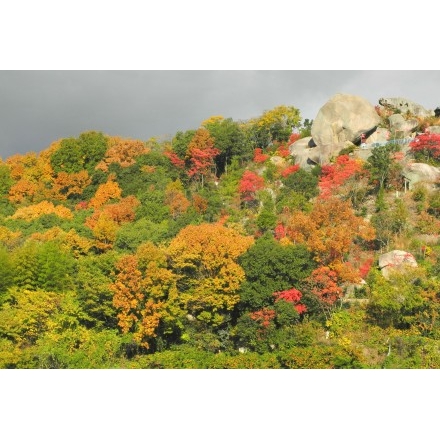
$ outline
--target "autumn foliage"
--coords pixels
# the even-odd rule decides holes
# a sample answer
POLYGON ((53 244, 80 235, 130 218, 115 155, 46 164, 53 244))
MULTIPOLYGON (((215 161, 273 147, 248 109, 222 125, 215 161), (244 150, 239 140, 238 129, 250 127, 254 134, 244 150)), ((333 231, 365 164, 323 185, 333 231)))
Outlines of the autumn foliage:
POLYGON ((145 143, 139 140, 124 139, 119 137, 110 137, 108 141, 108 148, 103 159, 97 164, 96 169, 107 172, 110 164, 115 163, 124 168, 128 167, 136 163, 135 158, 143 154, 147 154, 150 150, 145 144, 145 143))
MULTIPOLYGON (((93 132, 55 142, 42 153, 17 154, 0 162, 0 368, 185 368, 254 367, 295 368, 306 365, 337 368, 365 367, 388 368, 418 365, 439 368, 440 265, 438 238, 440 231, 440 195, 435 183, 399 186, 408 157, 395 144, 372 149, 368 161, 357 160, 351 155, 342 155, 321 166, 300 168, 290 157, 289 149, 296 140, 310 131, 310 120, 302 127, 299 113, 293 108, 281 106, 245 123, 213 116, 200 127, 161 141, 124 139, 93 132), (381 254, 393 248, 411 252, 420 266, 408 275, 385 279, 375 264, 381 254)), ((410 143, 413 159, 440 164, 440 135, 425 132, 410 143)))
POLYGON ((338 261, 342 261, 344 254, 348 252, 356 239, 371 240, 376 236, 373 227, 367 223, 363 218, 356 216, 349 201, 343 201, 335 197, 319 200, 315 204, 310 214, 298 211, 291 215, 286 226, 287 230, 287 235, 293 242, 306 244, 312 252, 314 252, 316 261, 326 264, 338 261))
POLYGON ((203 312, 209 312, 213 323, 220 318, 219 312, 232 310, 239 300, 237 292, 244 278, 244 271, 237 262, 237 258, 246 251, 253 242, 252 237, 245 237, 235 231, 220 224, 211 224, 206 223, 199 225, 190 225, 182 229, 170 243, 167 252, 175 272, 180 277, 179 282, 181 297, 185 307, 190 313, 199 314, 203 312))
POLYGON ((214 165, 214 159, 221 151, 214 147, 214 142, 210 135, 209 131, 204 128, 199 128, 188 146, 187 157, 189 157, 190 165, 188 172, 189 177, 201 182, 202 187, 203 186, 205 177, 210 173, 212 168, 214 165))
POLYGON ((438 161, 440 158, 440 134, 426 132, 415 137, 413 141, 409 145, 411 152, 418 158, 426 160, 431 160, 438 161))
POLYGON ((266 154, 264 154, 262 149, 260 148, 256 148, 254 151, 254 156, 253 161, 258 164, 263 163, 267 160, 268 160, 270 156, 266 154))
POLYGON ((319 179, 320 196, 324 198, 330 197, 333 194, 349 179, 362 172, 362 163, 358 160, 352 159, 347 155, 342 155, 337 157, 335 164, 323 165, 321 169, 322 174, 320 180, 319 179))
POLYGON ((34 220, 43 215, 53 214, 63 219, 72 219, 73 215, 71 211, 66 207, 59 205, 55 206, 52 202, 43 201, 37 204, 19 208, 17 210, 11 217, 13 219, 21 219, 25 220, 30 221, 34 220))
POLYGON ((340 285, 340 280, 336 271, 333 270, 327 266, 322 266, 316 269, 315 269, 307 280, 310 292, 317 297, 326 312, 329 314, 338 299, 339 300, 343 295, 343 290, 340 285))
POLYGON ((307 308, 304 304, 300 304, 301 296, 302 298, 302 293, 298 289, 292 288, 287 290, 276 292, 273 294, 275 298, 275 302, 282 300, 293 304, 298 313, 302 314, 306 312, 307 308))
POLYGON ((284 178, 288 177, 289 175, 294 173, 298 171, 300 167, 298 164, 296 164, 294 165, 288 166, 288 167, 284 169, 281 173, 281 176, 284 178))
POLYGON ((243 175, 239 183, 239 192, 243 201, 247 202, 252 201, 255 199, 257 191, 261 190, 264 186, 264 178, 258 175, 251 171, 246 170, 243 175))
POLYGON ((111 175, 110 175, 106 183, 100 185, 97 190, 94 196, 90 201, 89 206, 96 209, 101 207, 106 203, 112 200, 117 200, 121 198, 122 191, 118 183, 114 179, 111 175))

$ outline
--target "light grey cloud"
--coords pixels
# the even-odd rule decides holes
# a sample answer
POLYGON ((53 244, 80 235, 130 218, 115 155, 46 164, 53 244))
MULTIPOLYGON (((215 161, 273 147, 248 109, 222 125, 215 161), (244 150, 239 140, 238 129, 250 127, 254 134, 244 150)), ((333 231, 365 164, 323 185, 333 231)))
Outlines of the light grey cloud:
POLYGON ((440 80, 440 70, 418 71, 283 70, 279 71, 225 70, 174 70, 156 71, 152 70, 116 71, 95 70, 91 71, 6 71, 0 71, 0 157, 5 158, 13 154, 44 150, 56 139, 74 136, 88 130, 97 130, 108 134, 145 140, 153 136, 174 135, 177 131, 197 128, 203 120, 213 115, 222 115, 238 121, 261 115, 264 111, 281 104, 292 105, 299 109, 303 118, 313 119, 321 107, 334 93, 347 93, 362 96, 375 105, 380 97, 403 96, 431 109, 440 105, 440 97, 435 96, 440 80))

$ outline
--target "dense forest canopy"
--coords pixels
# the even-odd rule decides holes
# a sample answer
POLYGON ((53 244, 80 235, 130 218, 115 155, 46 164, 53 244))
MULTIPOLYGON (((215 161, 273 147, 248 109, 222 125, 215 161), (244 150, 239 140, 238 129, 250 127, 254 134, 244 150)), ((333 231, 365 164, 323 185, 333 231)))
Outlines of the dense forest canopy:
MULTIPOLYGON (((440 366, 440 269, 438 235, 440 231, 440 193, 436 186, 415 185, 408 189, 402 169, 403 147, 396 136, 364 160, 354 154, 360 147, 352 145, 326 163, 303 167, 296 163, 295 144, 310 136, 313 121, 303 119, 296 107, 280 105, 251 120, 240 121, 213 115, 193 129, 177 133, 168 141, 128 139, 93 131, 82 133, 76 138, 57 139, 42 153, 19 154, 0 160, 0 367, 5 368, 436 368, 440 366), (417 261, 403 271, 380 272, 379 256, 395 249, 403 249, 417 261)), ((435 167, 440 165, 440 137, 424 129, 440 124, 437 117, 420 118, 405 155, 415 162, 435 167)), ((390 114, 376 108, 384 128, 390 114)))

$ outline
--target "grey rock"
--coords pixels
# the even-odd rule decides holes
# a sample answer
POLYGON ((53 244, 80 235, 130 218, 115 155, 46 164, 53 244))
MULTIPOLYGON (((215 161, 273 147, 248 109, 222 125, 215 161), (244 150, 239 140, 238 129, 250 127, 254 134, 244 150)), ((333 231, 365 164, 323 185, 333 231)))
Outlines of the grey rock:
POLYGON ((393 98, 379 98, 379 104, 385 107, 392 108, 390 109, 397 111, 398 109, 401 113, 406 114, 407 112, 413 116, 424 117, 434 116, 434 111, 428 110, 419 104, 405 98, 399 97, 393 98))
POLYGON ((417 183, 422 183, 429 188, 433 188, 436 183, 440 178, 440 169, 431 165, 423 163, 417 163, 413 162, 409 163, 404 167, 403 172, 404 177, 408 180, 409 184, 409 189, 413 189, 414 185, 417 183))
POLYGON ((345 141, 349 141, 353 143, 359 143, 361 134, 374 132, 380 122, 380 118, 373 105, 363 98, 355 95, 341 94, 336 94, 321 108, 313 122, 311 130, 312 137, 317 146, 330 148, 335 145, 339 145, 345 141))
POLYGON ((417 119, 410 119, 406 120, 401 114, 393 114, 388 118, 390 123, 390 131, 393 133, 399 133, 406 137, 410 135, 417 127, 419 123, 417 119))
POLYGON ((383 254, 379 257, 379 267, 383 276, 388 279, 393 272, 403 273, 407 268, 412 267, 417 267, 418 265, 414 256, 410 253, 406 251, 400 250, 393 250, 393 251, 383 254))

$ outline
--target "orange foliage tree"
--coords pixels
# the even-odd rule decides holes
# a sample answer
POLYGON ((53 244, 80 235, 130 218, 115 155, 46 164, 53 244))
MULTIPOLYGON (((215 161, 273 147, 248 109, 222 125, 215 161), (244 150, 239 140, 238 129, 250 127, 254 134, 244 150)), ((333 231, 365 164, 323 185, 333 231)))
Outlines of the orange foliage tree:
POLYGON ((59 200, 65 200, 71 196, 81 195, 86 187, 91 183, 91 179, 89 175, 87 170, 82 170, 77 173, 68 173, 63 171, 58 173, 56 177, 54 177, 52 187, 52 198, 59 200))
POLYGON ((107 140, 109 145, 104 157, 97 165, 96 169, 107 172, 110 164, 115 163, 119 164, 123 168, 133 165, 136 157, 150 152, 150 149, 141 140, 124 139, 120 137, 111 137, 107 140))
POLYGON ((121 199, 118 203, 110 204, 104 206, 99 209, 96 209, 92 215, 85 220, 85 225, 92 229, 96 226, 96 224, 101 216, 103 215, 114 222, 119 226, 125 223, 129 222, 134 221, 135 217, 135 210, 140 203, 138 199, 135 196, 131 195, 121 199))
POLYGON ((191 165, 188 171, 188 176, 194 180, 201 183, 202 188, 204 185, 204 179, 211 171, 214 166, 214 158, 220 153, 220 149, 214 148, 214 142, 208 130, 204 128, 201 128, 197 130, 188 146, 187 153, 187 157, 189 158, 191 165))
POLYGON ((118 184, 114 179, 115 175, 109 175, 107 182, 99 186, 94 196, 90 201, 89 206, 95 209, 99 208, 108 202, 112 200, 117 200, 121 198, 122 191, 118 184))
POLYGON ((9 202, 20 204, 27 200, 28 201, 33 202, 38 190, 38 185, 24 178, 22 178, 10 188, 9 193, 9 202))
POLYGON ((310 214, 298 211, 292 214, 289 219, 286 226, 286 234, 292 241, 300 243, 305 243, 315 256, 315 260, 324 265, 340 263, 344 261, 344 255, 349 252, 351 247, 356 239, 371 240, 375 238, 375 231, 373 227, 361 217, 356 216, 349 201, 344 201, 334 197, 326 199, 321 199, 316 202, 310 214))
POLYGON ((165 204, 169 207, 171 215, 174 219, 185 213, 191 204, 183 192, 184 188, 180 180, 176 180, 176 181, 168 183, 165 190, 165 204))
POLYGON ((123 333, 131 332, 135 341, 144 348, 149 349, 157 336, 160 328, 164 334, 171 333, 179 326, 178 318, 181 313, 176 305, 177 292, 176 283, 177 277, 166 266, 166 260, 164 252, 153 244, 148 242, 140 246, 136 255, 123 256, 116 265, 116 281, 110 286, 113 293, 113 305, 118 309, 118 324, 123 333))
POLYGON ((20 239, 22 235, 23 234, 19 231, 13 231, 4 226, 0 226, 0 244, 2 244, 8 248, 10 249, 14 247, 19 244, 20 239))
POLYGON ((32 202, 44 200, 50 196, 50 188, 53 176, 53 171, 50 162, 50 152, 47 150, 42 152, 38 155, 33 152, 28 153, 24 155, 14 155, 7 159, 5 163, 9 166, 11 176, 16 182, 14 186, 10 189, 9 198, 11 202, 20 203, 27 201, 32 202))
POLYGON ((190 225, 181 230, 171 242, 167 251, 172 269, 179 277, 178 285, 182 304, 185 310, 199 319, 213 325, 220 325, 223 321, 225 313, 230 312, 239 301, 238 290, 246 274, 237 262, 237 258, 247 250, 253 242, 253 238, 240 235, 239 233, 218 223, 212 224, 205 223, 200 225, 190 225))

